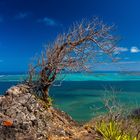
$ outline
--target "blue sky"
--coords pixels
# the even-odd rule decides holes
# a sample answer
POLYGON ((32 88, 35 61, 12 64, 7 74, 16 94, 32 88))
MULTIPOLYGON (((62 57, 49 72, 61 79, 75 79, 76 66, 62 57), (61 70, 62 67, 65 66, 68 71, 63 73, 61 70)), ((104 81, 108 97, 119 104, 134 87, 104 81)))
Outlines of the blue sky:
POLYGON ((124 69, 133 70, 140 70, 140 7, 139 9, 140 1, 138 0, 77 0, 0 0, 0 72, 7 71, 27 71, 29 62, 30 62, 32 57, 36 54, 40 54, 44 44, 55 39, 56 35, 61 32, 65 31, 73 22, 78 21, 84 18, 89 18, 95 16, 97 16, 107 24, 115 24, 117 29, 115 32, 122 38, 121 42, 119 44, 118 50, 120 53, 121 61, 116 64, 107 64, 101 66, 97 65, 97 70, 120 70, 120 68, 124 69))

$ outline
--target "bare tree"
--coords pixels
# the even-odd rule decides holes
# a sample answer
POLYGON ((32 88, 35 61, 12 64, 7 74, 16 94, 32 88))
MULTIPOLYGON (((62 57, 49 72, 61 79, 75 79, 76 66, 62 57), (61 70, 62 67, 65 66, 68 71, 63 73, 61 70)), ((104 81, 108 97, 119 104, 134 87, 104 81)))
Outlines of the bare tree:
POLYGON ((93 19, 89 21, 85 20, 79 23, 74 24, 72 28, 69 29, 67 33, 59 34, 53 43, 47 45, 47 47, 42 53, 41 57, 40 57, 35 65, 30 65, 29 76, 29 83, 33 82, 33 77, 36 72, 39 73, 36 82, 38 87, 42 90, 42 94, 43 100, 47 101, 48 95, 48 90, 49 88, 53 83, 56 79, 57 74, 60 74, 63 70, 68 71, 87 71, 90 69, 89 64, 92 64, 92 60, 96 60, 96 56, 100 53, 103 53, 108 55, 112 57, 114 53, 116 46, 116 40, 117 42, 116 36, 114 36, 112 32, 112 27, 114 26, 109 26, 105 24, 97 18, 93 18, 93 19))

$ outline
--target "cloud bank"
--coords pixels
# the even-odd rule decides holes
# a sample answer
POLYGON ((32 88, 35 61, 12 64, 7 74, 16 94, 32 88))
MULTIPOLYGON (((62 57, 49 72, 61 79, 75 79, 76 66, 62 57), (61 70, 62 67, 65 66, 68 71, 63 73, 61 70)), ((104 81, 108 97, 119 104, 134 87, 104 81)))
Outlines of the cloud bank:
POLYGON ((123 62, 119 62, 113 63, 114 62, 109 63, 97 64, 94 66, 94 70, 101 71, 140 71, 140 61, 121 61, 123 62))
POLYGON ((140 51, 140 49, 138 47, 134 46, 132 46, 130 50, 131 53, 139 53, 140 51))
POLYGON ((118 47, 117 46, 116 51, 121 52, 127 52, 128 50, 128 48, 124 47, 118 47))
POLYGON ((122 52, 128 52, 129 51, 131 53, 140 53, 140 49, 136 46, 132 46, 129 50, 127 47, 118 47, 115 49, 115 53, 118 54, 122 52))

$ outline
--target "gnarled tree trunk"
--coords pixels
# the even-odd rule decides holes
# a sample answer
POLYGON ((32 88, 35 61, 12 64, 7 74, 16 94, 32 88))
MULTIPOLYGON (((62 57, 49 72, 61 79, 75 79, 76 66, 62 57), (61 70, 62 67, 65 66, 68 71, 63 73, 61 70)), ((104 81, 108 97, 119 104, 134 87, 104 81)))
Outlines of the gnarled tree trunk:
POLYGON ((47 103, 48 103, 49 91, 49 86, 48 85, 44 87, 43 90, 43 100, 47 103))

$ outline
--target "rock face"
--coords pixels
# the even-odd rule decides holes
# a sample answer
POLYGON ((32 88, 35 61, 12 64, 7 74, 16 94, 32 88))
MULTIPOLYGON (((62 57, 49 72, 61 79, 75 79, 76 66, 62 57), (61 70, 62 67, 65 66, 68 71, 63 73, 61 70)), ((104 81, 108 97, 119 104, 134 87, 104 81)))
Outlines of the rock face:
POLYGON ((130 116, 134 118, 140 118, 140 108, 136 108, 138 109, 135 109, 132 111, 130 116))
POLYGON ((94 134, 90 132, 90 135, 88 131, 81 127, 77 125, 77 123, 72 120, 72 118, 62 111, 55 109, 52 107, 46 107, 46 104, 42 101, 32 94, 30 92, 30 87, 26 85, 22 84, 20 85, 14 86, 7 90, 4 96, 0 96, 0 140, 57 140, 55 139, 61 140, 65 139, 67 140, 71 139, 76 140, 93 140, 94 138, 94 134))

